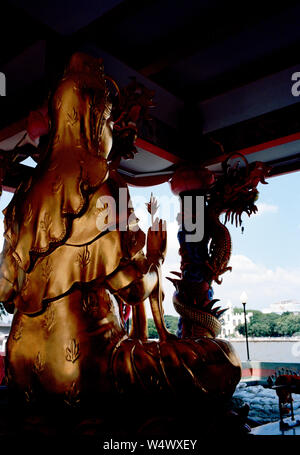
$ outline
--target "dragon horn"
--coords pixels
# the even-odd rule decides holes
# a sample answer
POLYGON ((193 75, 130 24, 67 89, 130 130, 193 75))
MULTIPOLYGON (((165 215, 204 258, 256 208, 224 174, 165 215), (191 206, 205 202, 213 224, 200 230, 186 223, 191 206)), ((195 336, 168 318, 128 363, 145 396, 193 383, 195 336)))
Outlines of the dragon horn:
POLYGON ((212 309, 212 314, 216 316, 218 310, 220 310, 221 306, 219 306, 217 307, 212 309))
POLYGON ((212 306, 217 302, 221 300, 219 299, 214 299, 209 301, 207 301, 209 302, 203 305, 205 307, 209 305, 213 305, 212 306))
POLYGON ((171 277, 166 277, 166 279, 167 279, 174 284, 178 282, 179 280, 175 278, 171 277))
POLYGON ((178 292, 178 284, 180 281, 180 280, 170 277, 166 277, 166 279, 168 279, 175 287, 178 292))
POLYGON ((210 310, 211 311, 214 304, 219 301, 219 299, 215 299, 210 301, 205 305, 202 306, 206 308, 205 309, 206 311, 210 310))
POLYGON ((226 308, 224 309, 223 309, 217 312, 216 315, 217 318, 220 318, 221 315, 229 309, 230 308, 226 308))
POLYGON ((173 271, 169 272, 172 273, 180 278, 182 278, 182 276, 181 272, 173 271))

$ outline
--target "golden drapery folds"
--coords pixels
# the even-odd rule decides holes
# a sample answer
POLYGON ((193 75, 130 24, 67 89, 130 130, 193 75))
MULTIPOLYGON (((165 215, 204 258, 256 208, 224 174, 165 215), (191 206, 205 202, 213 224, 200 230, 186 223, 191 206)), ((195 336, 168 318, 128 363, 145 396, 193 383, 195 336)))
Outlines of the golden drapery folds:
POLYGON ((139 228, 130 203, 122 208, 120 204, 120 190, 129 199, 128 188, 115 170, 109 168, 106 159, 111 148, 110 105, 100 60, 83 54, 74 54, 51 100, 51 137, 45 158, 34 170, 29 180, 22 183, 5 212, 5 242, 0 271, 0 298, 11 311, 15 311, 11 332, 7 344, 7 379, 11 390, 21 394, 26 401, 40 400, 47 396, 59 398, 62 403, 72 406, 82 402, 90 403, 107 393, 168 391, 177 392, 187 387, 207 396, 230 397, 240 377, 241 365, 229 343, 214 338, 205 330, 199 339, 181 340, 167 332, 164 326, 159 273, 159 266, 154 266, 144 253, 145 235, 139 228), (149 296, 161 341, 146 341, 145 316, 143 300, 149 296), (134 305, 134 325, 129 338, 126 333, 119 306, 123 302, 134 305), (107 225, 108 213, 107 196, 116 201, 116 212, 107 225), (125 229, 120 229, 120 224, 125 218, 125 229))
POLYGON ((73 219, 79 216, 85 211, 88 196, 108 178, 108 168, 105 158, 99 156, 99 139, 102 133, 103 124, 110 114, 104 78, 100 65, 81 58, 80 54, 74 56, 51 101, 52 121, 52 133, 46 157, 37 167, 29 181, 23 183, 18 189, 12 202, 5 212, 5 237, 13 248, 13 255, 18 264, 25 272, 31 269, 37 257, 42 254, 46 254, 52 249, 64 242, 69 235, 73 219))

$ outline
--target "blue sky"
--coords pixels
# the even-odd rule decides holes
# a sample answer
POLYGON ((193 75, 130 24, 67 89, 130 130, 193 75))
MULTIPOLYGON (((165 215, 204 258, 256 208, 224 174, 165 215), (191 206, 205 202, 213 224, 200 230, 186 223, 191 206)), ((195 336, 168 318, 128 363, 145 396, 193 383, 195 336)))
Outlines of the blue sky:
MULTIPOLYGON (((288 299, 300 301, 300 174, 297 172, 268 179, 268 185, 259 185, 260 196, 257 204, 259 209, 258 214, 254 215, 249 218, 244 213, 243 217, 244 233, 234 226, 228 225, 232 238, 233 246, 231 264, 234 270, 223 275, 223 285, 214 285, 215 297, 221 299, 220 304, 225 308, 230 301, 235 306, 242 306, 238 298, 244 290, 247 294, 249 308, 262 309, 277 301, 288 299)), ((141 228, 146 232, 150 222, 150 217, 147 213, 145 202, 149 200, 151 193, 157 198, 161 211, 157 214, 168 221, 168 251, 163 270, 164 276, 170 276, 170 271, 179 270, 180 260, 178 253, 177 231, 178 226, 175 218, 179 208, 178 198, 171 194, 169 183, 149 188, 129 187, 136 213, 140 221, 141 228)), ((177 315, 172 305, 173 285, 165 278, 163 282, 165 294, 164 308, 166 314, 177 315)), ((0 201, 1 212, 8 203, 12 195, 4 192, 0 201)), ((0 228, 1 237, 3 229, 1 221, 0 228)))
POLYGON ((258 215, 249 217, 243 215, 245 229, 244 234, 241 234, 239 229, 231 228, 233 243, 233 254, 243 254, 253 258, 256 262, 260 262, 269 267, 276 265, 291 267, 300 267, 300 175, 298 171, 294 173, 288 174, 268 179, 268 185, 259 185, 260 196, 258 202, 260 209, 258 215))
MULTIPOLYGON (((243 291, 247 292, 249 308, 261 310, 278 301, 288 299, 300 301, 300 173, 296 172, 277 177, 269 178, 267 185, 259 184, 258 189, 260 193, 257 203, 258 213, 249 217, 244 213, 243 218, 244 234, 241 233, 241 228, 227 224, 232 237, 232 255, 230 264, 233 268, 232 272, 228 272, 223 275, 223 283, 220 285, 214 284, 214 297, 220 299, 220 304, 225 308, 230 301, 234 306, 241 306, 240 296, 243 291)), ((178 242, 176 237, 177 227, 174 217, 168 220, 168 252, 163 271, 168 275, 170 270, 179 270, 178 242)), ((145 195, 150 196, 151 190, 158 199, 162 196, 173 198, 173 202, 178 199, 171 193, 168 183, 151 188, 130 188, 133 201, 136 195, 145 195)), ((166 279, 164 283, 166 296, 164 305, 167 314, 176 314, 171 303, 173 291, 172 285, 166 279)), ((166 217, 167 211, 163 210, 162 216, 166 217)), ((136 213, 139 217, 139 208, 136 213)))

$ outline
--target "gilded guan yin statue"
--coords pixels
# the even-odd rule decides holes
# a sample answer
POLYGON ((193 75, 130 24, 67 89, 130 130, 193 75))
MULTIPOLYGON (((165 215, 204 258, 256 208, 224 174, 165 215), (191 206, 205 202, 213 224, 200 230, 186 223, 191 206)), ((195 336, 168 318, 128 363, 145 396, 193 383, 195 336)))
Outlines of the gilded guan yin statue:
POLYGON ((110 397, 133 396, 145 397, 166 394, 177 397, 184 391, 204 399, 225 400, 231 397, 241 376, 240 361, 227 341, 216 338, 220 324, 216 318, 208 313, 199 336, 180 338, 169 333, 165 325, 163 315, 161 279, 161 266, 166 253, 166 229, 165 222, 156 220, 146 235, 140 230, 132 208, 127 186, 108 159, 112 144, 113 133, 112 106, 100 60, 77 52, 72 57, 50 101, 49 114, 51 122, 50 137, 47 151, 27 181, 22 182, 5 212, 5 244, 2 254, 0 284, 0 298, 9 312, 14 313, 12 327, 7 344, 6 363, 7 384, 11 395, 29 403, 48 403, 67 406, 88 406, 95 403, 103 412, 102 402, 110 397), (148 340, 144 300, 149 298, 160 341, 148 340), (132 306, 132 323, 130 333, 125 330, 122 308, 125 304, 132 306), (116 213, 108 213, 110 197, 116 202, 116 213), (120 199, 129 201, 124 209, 120 199))

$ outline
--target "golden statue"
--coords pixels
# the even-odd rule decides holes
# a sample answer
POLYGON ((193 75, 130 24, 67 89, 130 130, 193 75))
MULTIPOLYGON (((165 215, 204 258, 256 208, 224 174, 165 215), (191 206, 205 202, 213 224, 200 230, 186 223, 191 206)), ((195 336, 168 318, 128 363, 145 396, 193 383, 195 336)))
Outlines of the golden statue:
POLYGON ((123 211, 120 202, 120 190, 130 200, 127 186, 118 173, 107 161, 112 145, 113 124, 111 114, 112 108, 100 60, 80 53, 73 55, 50 103, 51 134, 47 151, 28 181, 21 183, 5 212, 5 244, 2 256, 0 282, 0 298, 7 310, 15 313, 7 345, 6 367, 8 385, 11 395, 27 402, 52 403, 70 406, 100 405, 111 396, 150 396, 163 393, 179 394, 183 391, 205 398, 210 397, 216 400, 231 397, 242 373, 240 362, 228 342, 216 338, 221 324, 209 313, 198 337, 180 339, 168 332, 163 317, 161 278, 160 266, 166 254, 166 239, 165 222, 156 221, 156 230, 149 228, 147 239, 139 227, 130 202, 123 211), (144 301, 148 297, 160 340, 148 341, 144 301), (132 306, 132 326, 129 336, 126 331, 120 308, 124 303, 132 306), (116 201, 117 209, 115 218, 109 217, 107 200, 109 196, 116 201), (146 242, 146 254, 142 251, 146 242))

